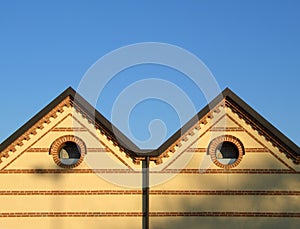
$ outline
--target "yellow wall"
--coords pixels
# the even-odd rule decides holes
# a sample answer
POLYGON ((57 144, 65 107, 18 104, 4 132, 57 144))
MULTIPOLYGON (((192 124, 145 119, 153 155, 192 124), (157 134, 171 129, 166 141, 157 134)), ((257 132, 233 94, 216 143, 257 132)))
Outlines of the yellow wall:
POLYGON ((123 216, 111 217, 115 213, 133 213, 140 214, 142 210, 142 199, 140 187, 142 181, 141 174, 127 172, 140 167, 133 164, 131 159, 126 157, 123 152, 98 131, 91 124, 72 108, 65 108, 63 113, 57 112, 57 118, 51 118, 50 124, 45 124, 43 130, 37 130, 37 135, 30 135, 30 141, 23 140, 23 146, 16 146, 17 151, 10 154, 9 158, 4 158, 1 164, 0 181, 0 214, 9 213, 24 214, 20 217, 1 217, 1 228, 9 229, 44 228, 55 229, 72 228, 133 228, 140 228, 142 221, 140 216, 123 216), (77 167, 65 173, 63 168, 58 167, 49 153, 50 147, 54 140, 65 135, 75 135, 81 138, 85 143, 88 151, 84 162, 77 167), (51 213, 80 213, 87 214, 108 213, 108 216, 72 217, 33 217, 32 214, 51 213), (107 173, 102 170, 111 170, 115 169, 125 171, 122 173, 107 173), (69 127, 83 128, 79 131, 61 130, 69 127), (94 173, 93 169, 98 169, 98 173, 94 173), (122 163, 115 155, 123 160, 122 163), (31 216, 24 216, 29 212, 31 216), (130 182, 122 182, 126 179, 130 182), (112 192, 120 191, 116 194, 112 192))
POLYGON ((254 217, 208 216, 189 216, 155 217, 151 217, 151 228, 273 228, 298 228, 300 224, 299 214, 300 210, 299 200, 300 180, 299 176, 300 166, 296 165, 263 137, 255 131, 228 108, 223 108, 220 113, 214 115, 214 119, 208 119, 208 124, 200 124, 201 130, 193 130, 194 135, 188 135, 188 140, 179 142, 183 145, 177 148, 175 154, 169 153, 170 158, 165 158, 163 164, 151 167, 156 173, 151 174, 152 193, 150 197, 150 212, 184 212, 193 213, 210 212, 210 214, 221 212, 257 213, 257 216, 261 213, 298 213, 298 218, 270 217, 254 217), (222 135, 232 135, 241 140, 246 151, 239 165, 228 172, 214 164, 206 151, 211 140, 222 135), (225 127, 232 127, 228 130, 216 131, 215 127, 225 127), (238 131, 232 131, 233 126, 238 131), (220 196, 220 192, 227 193, 220 196), (161 189, 164 193, 158 194, 161 189), (273 196, 269 193, 273 191, 273 196), (215 190, 219 192, 214 194, 215 190))
MULTIPOLYGON (((150 201, 150 229, 170 228, 175 229, 192 228, 297 228, 300 223, 299 217, 238 217, 230 216, 233 212, 248 213, 300 213, 299 199, 300 181, 299 176, 300 166, 296 165, 262 136, 255 131, 228 108, 221 108, 221 112, 216 114, 205 124, 200 124, 201 130, 193 130, 194 135, 188 135, 186 141, 181 141, 181 146, 173 153, 169 153, 169 158, 164 158, 162 164, 158 165, 151 162, 150 179, 151 188, 150 201), (207 147, 212 139, 225 134, 234 136, 240 139, 246 151, 240 164, 228 172, 214 164, 207 153, 207 147), (210 216, 179 216, 185 213, 199 213, 210 212, 210 216), (216 127, 230 127, 231 131, 215 131, 216 127), (229 212, 229 216, 211 216, 219 212, 229 212), (231 130, 237 127, 237 131, 231 130)), ((0 168, 0 200, 1 228, 9 229, 44 228, 48 229, 79 228, 118 228, 127 229, 142 228, 142 196, 141 192, 142 182, 140 171, 141 165, 136 165, 116 146, 97 130, 84 118, 72 108, 66 108, 60 113, 34 135, 28 140, 23 140, 23 146, 17 146, 16 151, 7 158, 3 158, 0 168), (49 153, 49 149, 54 140, 64 135, 75 135, 83 139, 88 150, 85 161, 76 168, 69 170, 58 167, 49 153), (48 216, 52 213, 74 214, 77 216, 48 216), (79 131, 62 130, 70 127, 82 128, 79 131), (33 217, 35 213, 48 213, 43 217, 33 217), (11 213, 24 214, 20 217, 12 217, 11 213), (81 217, 78 213, 84 213, 87 217, 81 217), (3 217, 5 213, 10 213, 9 217, 3 217), (97 169, 96 174, 92 169, 97 169)))

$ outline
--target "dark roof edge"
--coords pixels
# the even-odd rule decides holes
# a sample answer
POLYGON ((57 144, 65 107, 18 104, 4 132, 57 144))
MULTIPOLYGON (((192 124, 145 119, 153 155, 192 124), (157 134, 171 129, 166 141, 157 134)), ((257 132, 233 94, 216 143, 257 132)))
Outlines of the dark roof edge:
POLYGON ((16 140, 26 131, 30 128, 37 122, 41 119, 47 114, 64 99, 73 91, 75 91, 70 87, 69 87, 58 96, 51 102, 41 110, 34 116, 22 126, 18 129, 11 135, 1 143, 0 148, 0 152, 2 151, 9 146, 12 142, 16 140))
POLYGON ((169 147, 178 139, 180 138, 182 134, 186 132, 201 119, 206 115, 209 113, 210 109, 215 107, 216 105, 222 101, 225 96, 224 95, 225 89, 223 92, 218 95, 208 104, 195 115, 181 128, 176 131, 171 137, 156 150, 156 154, 159 155, 163 153, 169 147))
POLYGON ((90 104, 80 95, 71 87, 69 87, 64 91, 28 121, 0 144, 0 153, 5 149, 12 143, 16 140, 24 133, 28 130, 36 123, 40 120, 59 104, 61 102, 69 96, 76 100, 75 103, 79 105, 86 112, 93 117, 95 117, 95 121, 103 128, 113 137, 114 137, 125 150, 130 151, 140 151, 138 147, 132 142, 114 126, 90 104))
POLYGON ((95 108, 86 100, 78 93, 74 90, 72 88, 74 96, 72 95, 74 100, 76 104, 80 104, 82 109, 87 113, 91 117, 95 118, 95 122, 101 126, 104 130, 118 142, 123 148, 127 150, 127 152, 135 154, 135 153, 140 151, 139 147, 138 147, 130 140, 116 127, 108 120, 95 108))
POLYGON ((285 145, 298 156, 300 156, 300 148, 293 142, 252 108, 238 96, 228 88, 227 88, 215 98, 199 112, 193 117, 181 128, 176 132, 157 149, 152 151, 142 150, 138 147, 110 122, 95 108, 71 87, 70 86, 45 107, 4 141, 0 144, 0 153, 37 122, 47 114, 56 106, 68 96, 71 96, 80 107, 89 115, 95 118, 95 122, 99 124, 111 136, 128 152, 134 157, 136 156, 141 157, 147 156, 154 157, 158 156, 170 147, 175 141, 181 137, 182 133, 186 133, 193 125, 208 114, 208 112, 225 98, 229 98, 248 114, 253 119, 260 124, 261 128, 272 136, 274 136, 277 140, 285 145))
POLYGON ((268 133, 276 138, 280 142, 287 146, 290 150, 300 156, 300 147, 298 146, 282 133, 275 127, 263 117, 252 108, 244 101, 227 87, 223 92, 218 95, 207 105, 198 113, 193 117, 181 128, 176 132, 164 143, 157 149, 155 153, 157 156, 161 154, 171 146, 176 140, 180 138, 182 134, 189 130, 195 123, 204 117, 208 112, 225 98, 229 98, 241 108, 253 119, 260 124, 260 127, 264 129, 268 133))
POLYGON ((271 136, 275 137, 279 141, 283 143, 289 148, 300 156, 300 147, 297 145, 292 141, 273 125, 257 112, 250 106, 238 96, 233 92, 229 89, 227 88, 225 89, 226 97, 228 96, 231 99, 239 106, 248 114, 258 122, 263 129, 264 131, 268 132, 271 136))

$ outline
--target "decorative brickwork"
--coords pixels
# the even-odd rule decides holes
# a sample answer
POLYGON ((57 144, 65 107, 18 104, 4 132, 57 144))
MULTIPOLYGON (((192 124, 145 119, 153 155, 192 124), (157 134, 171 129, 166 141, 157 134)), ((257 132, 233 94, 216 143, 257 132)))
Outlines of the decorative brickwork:
MULTIPOLYGON (((195 120, 196 122, 191 128, 184 130, 184 134, 177 139, 165 150, 157 156, 151 156, 149 159, 157 164, 163 163, 163 158, 169 157, 169 153, 173 153, 182 146, 182 141, 187 142, 191 136, 195 135, 195 131, 199 131, 203 125, 207 125, 209 119, 213 118, 215 113, 219 113, 222 108, 228 107, 249 125, 261 135, 265 137, 266 141, 270 141, 274 147, 276 147, 296 164, 300 163, 300 156, 295 155, 295 152, 291 152, 286 146, 281 144, 279 139, 278 139, 270 133, 266 131, 260 124, 255 122, 246 112, 233 101, 230 98, 226 97, 214 106, 212 110, 208 111, 206 115, 202 116, 199 120, 195 120)), ((0 153, 0 164, 1 162, 1 157, 9 157, 9 154, 16 151, 15 147, 24 145, 23 141, 29 141, 32 135, 36 135, 38 129, 43 129, 45 124, 48 124, 57 117, 57 113, 63 113, 64 107, 68 107, 72 106, 85 119, 90 123, 103 135, 123 152, 132 159, 134 164, 139 164, 145 157, 136 155, 132 152, 121 145, 113 134, 111 133, 93 118, 80 104, 76 104, 71 96, 68 96, 62 101, 47 114, 33 125, 32 127, 25 132, 0 153)), ((243 128, 237 127, 215 127, 210 129, 213 131, 230 131, 232 132, 243 131, 243 128)), ((53 129, 53 131, 87 131, 83 128, 75 128, 67 127, 65 128, 53 129)))
POLYGON ((86 153, 86 147, 84 142, 79 137, 71 135, 66 135, 60 137, 53 142, 50 148, 50 153, 53 157, 54 162, 59 166, 63 168, 73 168, 77 166, 82 162, 84 157, 86 153), (74 142, 79 147, 80 151, 80 157, 78 161, 76 163, 68 165, 62 163, 59 157, 59 152, 61 148, 66 142, 74 142))
POLYGON ((257 131, 260 136, 264 136, 265 140, 271 143, 274 147, 278 148, 280 152, 285 154, 287 158, 292 159, 295 164, 299 164, 300 162, 300 155, 296 156, 294 153, 289 150, 288 146, 286 146, 279 142, 281 140, 272 135, 272 133, 267 132, 265 127, 261 126, 261 124, 250 118, 248 116, 243 110, 240 106, 238 106, 235 102, 228 98, 226 98, 225 101, 225 105, 232 110, 232 112, 237 114, 239 118, 245 120, 246 124, 250 125, 253 130, 257 131))
MULTIPOLYGON (((295 170, 285 162, 270 150, 268 148, 265 144, 258 139, 252 134, 249 131, 245 130, 246 133, 263 147, 268 150, 268 152, 272 154, 272 156, 273 156, 284 165, 288 168, 292 170, 295 170)), ((236 124, 240 126, 240 124, 236 121, 231 116, 227 114, 227 117, 236 124)))
POLYGON ((244 130, 244 128, 240 127, 214 127, 211 129, 211 131, 222 132, 220 131, 225 132, 243 132, 244 130))
POLYGON ((44 125, 48 124, 51 122, 51 118, 55 119, 57 116, 57 112, 61 113, 64 111, 64 107, 70 107, 71 105, 71 98, 68 96, 46 115, 40 120, 37 122, 10 145, 3 151, 0 153, 0 163, 2 162, 1 157, 9 157, 9 153, 15 152, 16 151, 15 147, 18 146, 24 146, 23 141, 27 141, 30 140, 30 136, 32 135, 36 135, 37 133, 37 129, 44 129, 44 125))
POLYGON ((210 155, 213 162, 213 163, 222 168, 226 169, 230 169, 237 166, 241 161, 244 153, 244 148, 240 140, 237 138, 233 136, 229 135, 222 135, 224 136, 220 136, 212 140, 208 148, 208 154, 210 155), (218 146, 224 142, 230 142, 234 144, 237 147, 238 151, 238 156, 235 162, 231 164, 223 164, 219 162, 216 156, 216 151, 218 146))
MULTIPOLYGON (((163 171, 167 169, 172 164, 183 154, 187 152, 192 145, 193 145, 198 141, 217 124, 226 116, 225 114, 221 116, 212 126, 202 133, 201 134, 197 139, 189 143, 189 145, 188 145, 186 150, 184 150, 178 155, 170 162, 163 168, 163 171)), ((220 111, 218 108, 217 110, 220 112, 220 111)), ((219 106, 223 106, 222 104, 219 106)))
MULTIPOLYGON (((31 135, 37 135, 37 129, 44 129, 44 125, 50 124, 53 119, 57 118, 57 112, 61 114, 64 110, 64 107, 73 107, 77 112, 81 114, 82 118, 85 118, 90 123, 94 125, 94 128, 98 129, 102 135, 105 135, 108 140, 112 141, 114 145, 119 147, 120 152, 125 152, 129 157, 130 153, 126 151, 118 142, 117 142, 115 138, 111 136, 109 132, 104 129, 100 124, 95 122, 92 117, 85 112, 78 104, 74 103, 73 98, 68 96, 62 101, 47 114, 40 120, 35 123, 31 128, 26 131, 17 139, 5 149, 0 153, 0 163, 2 162, 1 157, 8 158, 10 153, 16 152, 16 146, 22 146, 24 145, 23 141, 29 141, 31 135)), ((88 129, 84 127, 82 128, 60 128, 56 127, 50 131, 88 131, 88 129)), ((119 160, 121 158, 118 156, 119 160)), ((134 161, 136 160, 132 158, 134 161)), ((126 164, 128 167, 130 166, 126 164)))
MULTIPOLYGON (((245 153, 268 153, 271 151, 266 148, 246 148, 244 149, 245 153)), ((185 151, 187 152, 192 153, 207 153, 208 149, 209 148, 189 148, 185 151)))
MULTIPOLYGON (((190 136, 194 136, 195 135, 195 131, 199 131, 201 129, 201 125, 205 125, 208 123, 208 119, 210 119, 214 118, 214 113, 219 113, 221 112, 220 108, 224 108, 225 106, 225 101, 222 101, 213 108, 209 113, 199 120, 189 129, 177 140, 166 150, 159 156, 157 157, 151 157, 150 160, 156 162, 154 163, 159 164, 163 163, 163 158, 167 158, 169 157, 169 153, 173 153, 177 150, 175 149, 178 148, 182 146, 182 141, 186 142, 189 140, 190 136)), ((177 159, 180 155, 179 155, 175 158, 177 159)), ((206 129, 205 133, 208 131, 206 129)), ((204 133, 201 135, 202 137, 204 134, 204 133)), ((223 117, 222 115, 221 119, 223 117)), ((218 122, 220 120, 219 118, 218 122)))
POLYGON ((83 132, 87 131, 87 129, 83 127, 57 127, 51 130, 54 132, 83 132))
MULTIPOLYGON (((30 148, 25 152, 38 152, 36 153, 49 152, 50 150, 50 148, 30 148)), ((105 148, 87 148, 87 152, 109 152, 109 149, 105 148)))

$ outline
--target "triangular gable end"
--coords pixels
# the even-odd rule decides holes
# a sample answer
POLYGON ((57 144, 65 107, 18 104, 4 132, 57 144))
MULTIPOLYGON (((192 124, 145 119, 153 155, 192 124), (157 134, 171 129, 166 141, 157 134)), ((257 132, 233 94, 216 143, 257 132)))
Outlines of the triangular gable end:
MULTIPOLYGON (((37 159, 38 152, 46 155, 50 151, 51 143, 56 139, 63 136, 77 136, 78 139, 83 138, 87 141, 88 148, 87 151, 92 152, 99 152, 108 153, 112 156, 112 160, 116 160, 122 164, 119 168, 124 168, 131 169, 132 164, 130 157, 132 153, 126 148, 128 145, 133 148, 137 147, 118 131, 118 140, 114 134, 118 130, 109 123, 98 111, 94 110, 90 104, 86 101, 71 88, 68 88, 48 105, 0 145, 0 165, 1 169, 18 167, 17 164, 22 164, 21 161, 25 161, 29 154, 36 152, 34 159, 37 159), (95 115, 90 114, 94 111, 95 115), (19 163, 15 162, 18 158, 19 163), (73 100, 76 95, 76 101, 73 100)), ((107 157, 102 157, 97 154, 97 157, 102 159, 101 163, 111 159, 107 157)), ((34 161, 32 157, 26 161, 31 160, 34 161)))
MULTIPOLYGON (((256 132, 260 136, 262 136, 267 145, 271 148, 275 148, 281 153, 280 157, 283 155, 292 161, 295 165, 299 165, 300 161, 300 148, 291 141, 272 125, 229 89, 227 88, 208 105, 203 109, 163 144, 156 152, 158 156, 154 158, 158 164, 164 162, 174 160, 170 158, 176 157, 179 158, 178 155, 172 155, 175 153, 180 152, 182 153, 188 149, 184 147, 191 146, 191 141, 195 141, 195 139, 199 139, 203 132, 211 128, 216 120, 216 116, 220 117, 228 114, 227 110, 231 112, 231 115, 242 121, 246 126, 250 127, 251 130, 256 132)), ((222 123, 213 127, 216 130, 222 131, 227 133, 235 129, 244 129, 236 121, 227 119, 226 123, 218 122, 222 123)))

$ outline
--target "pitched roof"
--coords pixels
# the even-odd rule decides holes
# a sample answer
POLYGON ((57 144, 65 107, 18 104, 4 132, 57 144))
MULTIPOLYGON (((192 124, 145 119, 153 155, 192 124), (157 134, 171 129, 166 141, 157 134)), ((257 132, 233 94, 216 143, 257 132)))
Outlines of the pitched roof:
POLYGON ((181 128, 156 150, 156 154, 159 155, 166 151, 181 135, 187 131, 200 120, 207 116, 211 109, 224 100, 226 106, 230 107, 234 112, 239 114, 239 116, 243 118, 256 130, 261 134, 265 136, 268 141, 271 141, 274 146, 278 147, 281 152, 285 153, 287 157, 292 159, 294 163, 299 164, 300 162, 300 147, 298 146, 282 133, 275 127, 263 117, 252 108, 244 101, 238 96, 228 88, 227 88, 215 98, 192 118, 181 128))
MULTIPOLYGON (((95 123, 106 135, 110 136, 114 142, 118 143, 118 145, 124 149, 131 149, 134 151, 139 151, 139 148, 124 135, 114 126, 99 112, 89 103, 81 96, 71 87, 69 87, 58 96, 44 108, 39 112, 32 118, 9 137, 1 143, 0 148, 0 153, 12 144, 16 140, 20 137, 34 125, 39 121, 53 109, 57 106, 64 100, 68 97, 74 102, 75 96, 76 98, 75 105, 80 107, 84 112, 94 119, 95 123)), ((131 151, 127 150, 126 152, 129 156, 133 156, 131 151)))
POLYGON ((231 108, 236 113, 247 121, 253 128, 266 137, 267 140, 272 142, 272 144, 278 147, 281 152, 285 153, 287 157, 292 159, 294 163, 299 164, 300 162, 300 148, 265 119, 260 115, 245 102, 228 88, 227 88, 221 93, 175 133, 157 149, 153 150, 141 150, 98 111, 74 90, 73 88, 69 87, 37 114, 3 142, 0 146, 0 153, 4 150, 47 114, 66 98, 70 97, 73 103, 76 95, 75 105, 80 107, 81 110, 94 119, 96 126, 107 135, 135 161, 138 162, 148 155, 154 161, 160 160, 163 157, 165 153, 172 150, 172 145, 182 137, 182 133, 186 133, 191 128, 210 113, 212 108, 221 102, 225 100, 225 105, 231 108))

